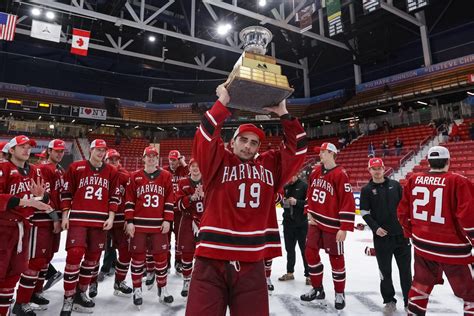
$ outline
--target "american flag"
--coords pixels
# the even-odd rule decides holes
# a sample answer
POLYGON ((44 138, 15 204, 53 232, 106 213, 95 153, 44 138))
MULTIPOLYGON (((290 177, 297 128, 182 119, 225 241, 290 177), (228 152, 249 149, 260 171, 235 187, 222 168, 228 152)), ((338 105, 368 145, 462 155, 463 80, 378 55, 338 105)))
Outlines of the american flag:
POLYGON ((0 40, 13 41, 15 33, 17 17, 16 15, 7 14, 7 13, 0 12, 0 40))

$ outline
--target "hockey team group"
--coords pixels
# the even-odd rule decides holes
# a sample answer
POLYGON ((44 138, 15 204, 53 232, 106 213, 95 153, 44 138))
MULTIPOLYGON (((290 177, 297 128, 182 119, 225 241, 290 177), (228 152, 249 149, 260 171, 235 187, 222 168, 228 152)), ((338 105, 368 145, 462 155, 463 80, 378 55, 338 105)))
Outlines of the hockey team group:
MULTIPOLYGON (((232 315, 269 315, 268 285, 266 274, 271 267, 271 259, 282 255, 275 205, 282 200, 283 188, 300 170, 306 158, 307 142, 305 131, 299 121, 288 113, 285 101, 266 110, 279 116, 285 139, 277 150, 259 151, 266 134, 253 124, 240 124, 227 146, 221 137, 221 130, 225 121, 231 114, 227 107, 231 97, 221 84, 216 90, 218 100, 203 116, 194 139, 192 157, 187 163, 176 149, 169 153, 169 167, 159 168, 159 153, 155 147, 145 147, 143 153, 143 168, 130 173, 120 166, 120 152, 108 148, 105 140, 95 139, 90 143, 90 156, 85 160, 73 162, 66 171, 60 166, 66 143, 56 138, 49 143, 46 160, 36 166, 28 163, 35 141, 26 136, 16 136, 3 146, 0 170, 0 315, 36 315, 33 307, 45 308, 49 302, 43 294, 43 287, 53 255, 59 250, 60 232, 66 230, 66 263, 63 276, 64 298, 60 315, 67 316, 74 311, 92 313, 98 291, 99 261, 110 240, 118 254, 115 264, 114 295, 130 297, 138 308, 143 304, 142 279, 151 287, 156 281, 160 303, 172 305, 174 298, 167 286, 167 277, 171 264, 171 232, 175 235, 174 268, 184 277, 180 296, 186 297, 186 315, 225 315, 228 309, 232 315), (133 283, 129 286, 125 281, 129 272, 133 283)), ((400 192, 392 212, 399 229, 401 242, 414 247, 414 275, 409 274, 403 291, 405 309, 409 315, 426 315, 430 293, 435 285, 443 282, 443 272, 456 296, 464 300, 464 315, 474 315, 473 246, 474 240, 474 186, 463 176, 448 171, 450 156, 447 147, 433 146, 428 153, 430 171, 414 174, 400 192)), ((337 311, 345 308, 345 284, 344 239, 354 229, 355 203, 349 177, 342 166, 336 164, 338 150, 332 143, 325 143, 316 149, 321 159, 309 176, 304 210, 308 220, 305 255, 311 289, 299 298, 308 302, 325 299, 320 249, 329 256, 335 293, 334 306, 337 311)), ((387 215, 381 215, 377 205, 391 193, 378 194, 378 184, 397 182, 383 177, 383 159, 373 157, 367 165, 372 179, 361 198, 361 214, 374 233, 374 239, 389 236, 395 229, 376 222, 381 218, 389 218, 390 207, 386 207, 387 215)), ((376 251, 382 253, 391 252, 383 242, 376 251)), ((385 298, 382 284, 384 303, 395 303, 392 297, 385 298)))

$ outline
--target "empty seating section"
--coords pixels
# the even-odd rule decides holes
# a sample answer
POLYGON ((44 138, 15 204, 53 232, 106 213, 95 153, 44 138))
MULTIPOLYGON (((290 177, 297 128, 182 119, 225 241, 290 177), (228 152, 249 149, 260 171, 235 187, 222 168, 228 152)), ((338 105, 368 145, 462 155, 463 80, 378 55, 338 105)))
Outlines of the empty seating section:
POLYGON ((411 151, 415 151, 419 149, 420 143, 426 141, 433 135, 433 131, 431 127, 423 126, 418 126, 406 127, 393 130, 389 133, 379 133, 372 135, 364 136, 353 142, 340 152, 337 162, 345 167, 349 174, 354 191, 357 191, 370 180, 370 175, 367 170, 368 156, 368 148, 370 141, 375 145, 377 157, 383 157, 383 152, 380 145, 386 138, 389 145, 389 154, 383 158, 386 168, 388 174, 398 169, 403 162, 409 155, 406 155, 411 151), (404 143, 403 149, 401 155, 397 156, 394 150, 394 142, 398 136, 404 143))
POLYGON ((185 108, 173 110, 154 110, 145 108, 137 107, 121 107, 121 111, 123 119, 131 121, 142 122, 165 123, 191 123, 200 121, 200 114, 192 113, 191 108, 185 108))
POLYGON ((181 155, 185 156, 186 161, 187 163, 191 157, 192 159, 192 150, 193 138, 172 138, 168 139, 164 139, 160 141, 160 161, 162 166, 168 165, 168 155, 169 151, 174 150, 178 150, 181 155))
MULTIPOLYGON (((441 144, 449 149, 451 157, 451 161, 449 170, 463 175, 467 177, 474 183, 474 149, 474 141, 460 141, 462 142, 445 143, 441 144)), ((404 184, 411 175, 416 172, 420 172, 429 170, 429 165, 427 159, 423 159, 420 164, 414 167, 413 172, 408 173, 405 180, 399 181, 404 184)))
POLYGON ((470 133, 469 135, 470 124, 474 123, 474 118, 470 118, 472 119, 465 119, 461 125, 459 127, 459 133, 461 137, 461 140, 470 140, 470 133))
POLYGON ((134 171, 138 169, 143 167, 142 158, 144 148, 149 145, 149 141, 144 138, 132 138, 129 140, 123 136, 119 145, 115 145, 115 136, 111 135, 98 134, 89 134, 88 136, 89 142, 97 138, 100 138, 105 140, 109 148, 115 149, 120 153, 122 166, 129 171, 134 171))

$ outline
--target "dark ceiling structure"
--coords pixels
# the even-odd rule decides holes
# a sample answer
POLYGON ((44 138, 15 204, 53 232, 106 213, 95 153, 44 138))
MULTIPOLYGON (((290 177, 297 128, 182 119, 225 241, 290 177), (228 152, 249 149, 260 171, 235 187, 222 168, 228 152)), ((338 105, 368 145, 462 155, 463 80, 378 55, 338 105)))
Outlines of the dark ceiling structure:
POLYGON ((148 100, 149 88, 155 87, 151 100, 155 103, 212 101, 215 86, 225 80, 243 50, 237 32, 250 25, 264 25, 275 35, 268 53, 275 56, 295 90, 294 97, 308 97, 340 89, 353 91, 356 83, 368 81, 458 57, 474 53, 474 13, 471 0, 432 0, 421 12, 407 13, 407 0, 382 0, 381 8, 369 14, 364 14, 361 0, 341 0, 343 33, 329 38, 325 11, 314 12, 312 30, 301 32, 294 14, 300 9, 315 2, 315 0, 268 0, 264 8, 258 5, 259 0, 78 0, 8 0, 0 2, 0 11, 16 14, 19 18, 15 40, 11 42, 0 41, 0 81, 144 101, 148 100), (31 11, 34 7, 55 12, 57 17, 54 22, 61 25, 62 34, 60 43, 45 42, 29 36, 32 20, 31 11), (73 27, 92 31, 88 56, 73 55, 69 53, 73 27), (230 23, 233 30, 226 36, 219 36, 216 31, 218 23, 230 23), (148 40, 150 35, 157 37, 155 43, 148 40), (422 43, 423 33, 428 43, 422 43))

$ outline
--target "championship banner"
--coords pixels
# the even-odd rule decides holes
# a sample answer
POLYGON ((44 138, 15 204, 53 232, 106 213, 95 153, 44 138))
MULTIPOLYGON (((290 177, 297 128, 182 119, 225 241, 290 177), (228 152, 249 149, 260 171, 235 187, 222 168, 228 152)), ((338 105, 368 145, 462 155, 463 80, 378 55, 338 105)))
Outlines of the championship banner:
POLYGON ((329 34, 330 36, 334 36, 343 32, 343 28, 341 16, 341 5, 340 0, 326 0, 327 17, 329 26, 329 34))
POLYGON ((407 8, 408 12, 411 12, 422 9, 423 8, 429 4, 429 0, 407 0, 407 8))
POLYGON ((367 14, 372 12, 380 8, 380 0, 363 0, 363 6, 364 14, 367 14))
POLYGON ((300 32, 304 32, 310 30, 312 27, 313 20, 312 17, 313 13, 316 12, 316 6, 317 5, 313 4, 305 7, 298 12, 296 20, 299 21, 300 25, 300 32))
POLYGON ((79 117, 82 118, 87 118, 99 120, 106 120, 107 116, 107 110, 103 109, 92 108, 84 107, 80 107, 79 110, 79 117))
POLYGON ((36 38, 48 41, 59 43, 60 41, 61 29, 61 25, 54 24, 40 21, 38 20, 34 20, 33 18, 30 36, 36 38))

